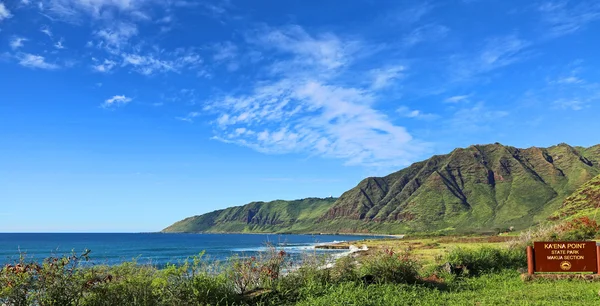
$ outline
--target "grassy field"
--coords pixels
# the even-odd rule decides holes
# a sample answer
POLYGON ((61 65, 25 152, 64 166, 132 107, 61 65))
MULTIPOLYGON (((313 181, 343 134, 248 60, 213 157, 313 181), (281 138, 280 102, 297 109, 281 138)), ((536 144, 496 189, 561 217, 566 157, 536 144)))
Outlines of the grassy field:
POLYGON ((500 247, 515 237, 508 236, 484 236, 462 237, 459 236, 455 237, 414 238, 394 238, 368 239, 350 242, 345 242, 319 246, 319 248, 348 248, 351 244, 359 247, 366 245, 369 250, 361 254, 365 256, 387 249, 400 251, 409 250, 414 257, 425 265, 433 264, 442 259, 444 255, 454 248, 463 248, 470 249, 484 247, 500 247))
POLYGON ((501 273, 484 275, 477 277, 456 279, 446 282, 443 289, 433 288, 421 285, 393 284, 386 284, 365 286, 352 283, 346 283, 329 287, 322 295, 311 297, 301 301, 298 305, 406 305, 600 305, 600 297, 597 293, 600 289, 600 283, 569 280, 554 281, 542 280, 531 282, 523 282, 518 271, 506 271, 501 273))

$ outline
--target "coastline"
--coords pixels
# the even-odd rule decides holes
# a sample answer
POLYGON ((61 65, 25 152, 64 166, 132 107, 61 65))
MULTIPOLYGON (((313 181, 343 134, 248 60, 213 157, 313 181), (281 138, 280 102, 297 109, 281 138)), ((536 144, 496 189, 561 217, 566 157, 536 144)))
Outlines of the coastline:
POLYGON ((284 232, 165 232, 161 231, 159 232, 155 232, 143 233, 146 234, 238 234, 261 235, 298 235, 317 236, 321 235, 328 236, 363 236, 384 237, 397 238, 401 239, 405 237, 405 234, 390 234, 368 233, 346 233, 342 232, 330 233, 323 232, 317 233, 306 233, 284 232))

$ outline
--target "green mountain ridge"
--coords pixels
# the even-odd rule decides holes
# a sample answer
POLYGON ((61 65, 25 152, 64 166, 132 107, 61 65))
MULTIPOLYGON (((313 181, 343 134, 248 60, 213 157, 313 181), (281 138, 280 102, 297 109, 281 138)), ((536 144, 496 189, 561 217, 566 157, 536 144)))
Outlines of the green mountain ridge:
POLYGON ((383 177, 370 177, 363 180, 355 187, 345 192, 337 199, 323 199, 313 198, 291 201, 255 202, 184 219, 166 228, 162 232, 293 232, 302 233, 329 232, 363 232, 386 233, 427 232, 442 230, 453 231, 479 231, 510 227, 525 228, 537 222, 544 221, 562 207, 563 201, 585 183, 600 174, 600 145, 584 148, 561 144, 547 148, 535 147, 520 149, 495 143, 455 149, 449 154, 435 156, 383 177))
POLYGON ((600 174, 584 184, 575 192, 565 199, 561 207, 552 215, 547 219, 551 220, 566 219, 571 219, 576 217, 587 216, 600 222, 600 215, 598 211, 600 207, 600 174))

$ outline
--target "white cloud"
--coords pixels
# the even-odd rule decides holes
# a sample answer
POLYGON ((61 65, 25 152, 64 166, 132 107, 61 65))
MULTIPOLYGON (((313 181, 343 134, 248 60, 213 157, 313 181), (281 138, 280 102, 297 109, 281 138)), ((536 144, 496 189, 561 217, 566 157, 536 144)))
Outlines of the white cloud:
POLYGON ((408 46, 413 46, 419 43, 429 41, 434 41, 438 42, 448 34, 449 28, 445 26, 436 24, 430 24, 418 27, 413 30, 407 35, 403 39, 404 44, 408 46))
POLYGON ((180 72, 183 70, 195 70, 199 69, 203 62, 199 55, 190 51, 179 51, 177 52, 158 54, 147 54, 121 53, 122 61, 121 66, 126 67, 132 67, 135 72, 148 76, 158 73, 175 72, 180 72))
POLYGON ((410 7, 391 12, 386 19, 388 21, 394 24, 398 24, 411 25, 419 21, 433 10, 434 6, 427 2, 428 1, 424 1, 410 7))
POLYGON ((122 22, 118 22, 111 25, 110 27, 99 30, 95 34, 101 41, 100 46, 106 48, 109 52, 113 53, 117 53, 119 50, 127 45, 130 39, 138 34, 138 30, 136 25, 131 23, 122 22))
POLYGON ((477 53, 466 56, 455 56, 450 58, 451 62, 451 71, 455 80, 462 80, 469 79, 480 74, 492 71, 515 63, 523 60, 529 56, 525 51, 531 44, 531 43, 514 35, 495 37, 486 40, 482 47, 477 53))
POLYGON ((548 37, 556 37, 573 33, 584 28, 590 23, 600 19, 600 3, 595 0, 589 1, 583 0, 581 1, 574 2, 564 1, 553 1, 545 2, 538 6, 538 10, 541 14, 543 23, 546 25, 548 37))
POLYGON ((49 27, 45 26, 44 26, 39 30, 46 35, 51 38, 53 37, 53 35, 49 27))
POLYGON ((579 100, 575 99, 561 99, 554 101, 553 104, 556 108, 563 109, 568 109, 576 111, 582 110, 589 105, 584 101, 579 100))
POLYGON ((114 16, 127 14, 133 17, 145 16, 143 10, 148 4, 153 3, 161 4, 161 1, 147 0, 41 0, 41 9, 45 12, 55 17, 68 21, 78 21, 82 19, 86 16, 90 16, 96 19, 112 19, 114 16))
POLYGON ((17 56, 19 60, 19 64, 25 67, 32 68, 46 69, 49 70, 58 69, 59 67, 58 65, 46 62, 44 57, 42 56, 25 53, 22 53, 17 56))
POLYGON ((575 76, 571 76, 567 77, 559 78, 560 79, 556 80, 556 83, 561 84, 580 84, 584 82, 583 80, 575 76))
POLYGON ((150 55, 146 56, 139 55, 135 54, 123 54, 123 66, 133 66, 136 71, 144 75, 151 75, 157 72, 162 72, 175 71, 176 69, 171 62, 158 59, 150 55))
POLYGON ((511 34, 510 36, 498 37, 488 40, 479 57, 480 62, 484 70, 489 70, 508 65, 519 60, 519 53, 525 48, 530 45, 530 43, 511 34))
POLYGON ((193 122, 193 119, 201 115, 200 114, 199 112, 191 112, 186 115, 187 116, 181 117, 176 117, 175 119, 182 121, 188 122, 191 123, 193 122))
POLYGON ((450 125, 453 129, 468 132, 482 131, 488 128, 491 123, 496 121, 509 115, 509 112, 501 110, 497 110, 489 109, 482 101, 471 107, 462 108, 456 111, 453 116, 449 121, 450 125))
POLYGON ((406 165, 423 150, 425 145, 413 139, 403 127, 393 125, 386 116, 370 106, 373 102, 374 98, 370 92, 358 89, 324 84, 316 80, 308 80, 301 83, 291 80, 283 80, 277 83, 257 87, 251 95, 243 96, 227 96, 212 103, 206 109, 220 113, 215 123, 219 129, 215 138, 222 141, 247 146, 259 151, 269 153, 285 153, 296 152, 343 159, 350 165, 380 165, 393 166, 406 165))
POLYGON ((109 72, 115 67, 117 63, 111 60, 105 59, 103 63, 96 65, 92 66, 92 67, 96 72, 100 72, 104 73, 109 72))
POLYGON ((278 73, 289 73, 290 70, 316 69, 320 69, 322 73, 334 71, 346 65, 351 59, 352 54, 359 48, 360 43, 356 41, 343 41, 338 37, 330 33, 325 33, 315 37, 309 34, 301 27, 296 25, 280 28, 264 28, 253 36, 249 37, 249 41, 258 45, 266 49, 272 49, 293 56, 287 61, 282 61, 272 67, 272 71, 278 73))
POLYGON ((261 152, 277 154, 284 153, 298 153, 340 159, 351 165, 386 166, 406 165, 428 149, 428 145, 413 138, 404 127, 393 124, 387 116, 373 107, 378 96, 377 92, 401 76, 404 66, 388 66, 366 72, 369 82, 366 87, 345 85, 342 71, 350 67, 364 51, 364 45, 353 39, 345 40, 330 33, 311 35, 298 25, 279 28, 265 28, 247 38, 263 56, 264 66, 269 80, 257 80, 252 89, 246 93, 225 95, 205 103, 204 111, 215 116, 213 121, 215 140, 248 147, 261 152))
POLYGON ((440 117, 438 115, 429 113, 425 113, 419 110, 411 110, 409 107, 405 106, 400 106, 396 111, 399 115, 403 117, 416 119, 427 120, 432 120, 440 117))
POLYGON ((54 47, 58 49, 63 49, 65 48, 63 44, 64 39, 63 41, 62 37, 58 42, 54 44, 54 47))
POLYGON ((28 41, 28 39, 21 37, 14 37, 10 42, 10 47, 14 50, 18 49, 24 46, 24 42, 28 41))
POLYGON ((406 70, 404 66, 393 66, 388 68, 380 69, 375 69, 371 70, 371 74, 373 79, 371 87, 376 90, 384 88, 390 85, 394 81, 402 77, 402 72, 406 70))
POLYGON ((457 103, 468 100, 470 97, 470 95, 456 95, 458 96, 453 96, 448 98, 444 100, 444 102, 451 103, 457 103))
POLYGON ((0 21, 11 18, 12 16, 11 12, 8 10, 3 2, 0 2, 0 21))
POLYGON ((116 95, 112 97, 104 101, 104 102, 101 106, 105 108, 116 106, 124 105, 132 101, 132 99, 127 97, 123 95, 116 95))
POLYGON ((226 60, 229 60, 234 59, 237 55, 238 51, 236 46, 232 43, 230 41, 226 41, 226 42, 215 44, 213 47, 215 54, 213 55, 213 59, 218 62, 226 60))

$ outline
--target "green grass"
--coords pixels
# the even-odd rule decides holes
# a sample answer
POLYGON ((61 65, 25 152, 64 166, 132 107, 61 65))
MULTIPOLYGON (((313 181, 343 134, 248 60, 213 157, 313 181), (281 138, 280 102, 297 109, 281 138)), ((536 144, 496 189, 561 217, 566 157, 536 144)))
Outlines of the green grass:
POLYGON ((397 284, 372 285, 368 286, 355 283, 345 283, 328 287, 324 294, 310 297, 297 304, 307 306, 364 305, 486 305, 600 305, 600 297, 598 293, 600 287, 598 283, 571 280, 523 282, 516 271, 505 271, 497 274, 489 274, 474 278, 457 279, 448 283, 445 289, 437 289, 421 285, 397 284))

